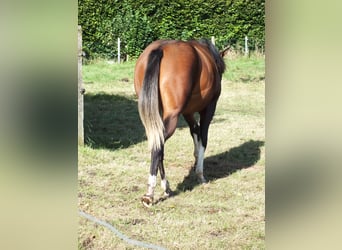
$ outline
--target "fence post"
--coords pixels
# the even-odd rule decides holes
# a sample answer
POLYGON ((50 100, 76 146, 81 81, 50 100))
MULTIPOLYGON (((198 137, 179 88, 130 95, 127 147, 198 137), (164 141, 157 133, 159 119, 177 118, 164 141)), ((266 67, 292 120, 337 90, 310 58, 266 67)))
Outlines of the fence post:
POLYGON ((82 29, 80 25, 78 27, 78 144, 83 146, 84 142, 84 129, 83 125, 84 117, 83 92, 84 94, 82 75, 82 29))
POLYGON ((215 37, 213 36, 212 35, 211 40, 212 43, 215 47, 215 37))
POLYGON ((118 38, 118 63, 120 63, 120 56, 121 58, 120 51, 120 38, 118 38))
POLYGON ((248 38, 249 37, 245 36, 245 56, 247 56, 249 52, 248 47, 248 38))

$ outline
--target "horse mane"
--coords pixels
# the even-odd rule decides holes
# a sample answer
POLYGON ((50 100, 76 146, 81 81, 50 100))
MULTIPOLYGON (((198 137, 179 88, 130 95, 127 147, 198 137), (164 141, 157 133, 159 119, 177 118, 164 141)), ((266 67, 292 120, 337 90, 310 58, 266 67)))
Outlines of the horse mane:
POLYGON ((215 61, 219 72, 221 75, 223 74, 226 68, 225 62, 224 61, 222 57, 217 49, 213 44, 212 42, 207 39, 201 38, 203 39, 198 40, 199 43, 206 46, 207 47, 214 58, 215 61))

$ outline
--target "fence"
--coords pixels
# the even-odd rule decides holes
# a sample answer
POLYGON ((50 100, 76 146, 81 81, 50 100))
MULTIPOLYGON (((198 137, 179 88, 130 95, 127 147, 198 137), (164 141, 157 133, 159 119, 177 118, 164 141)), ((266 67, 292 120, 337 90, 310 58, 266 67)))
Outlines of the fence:
MULTIPOLYGON (((236 50, 234 51, 238 54, 242 53, 246 56, 249 56, 250 54, 250 46, 248 42, 249 38, 246 36, 245 35, 244 42, 240 41, 241 43, 239 44, 244 44, 244 46, 239 46, 241 45, 236 46, 232 45, 232 48, 231 50, 236 50), (235 49, 232 49, 234 48, 235 46, 235 49)), ((117 40, 117 63, 120 63, 122 59, 121 56, 121 40, 119 37, 117 40)), ((259 49, 261 49, 260 51, 256 44, 254 52, 255 52, 258 54, 264 54, 264 50, 263 46, 259 49)), ((214 36, 211 36, 211 41, 215 46, 216 40, 214 36)), ((125 56, 126 61, 128 61, 130 56, 126 55, 125 56)))

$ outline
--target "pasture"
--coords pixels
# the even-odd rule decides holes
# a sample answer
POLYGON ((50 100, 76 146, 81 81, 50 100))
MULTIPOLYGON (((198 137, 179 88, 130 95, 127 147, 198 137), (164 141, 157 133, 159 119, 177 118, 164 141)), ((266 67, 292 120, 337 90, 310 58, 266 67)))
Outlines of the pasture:
MULTIPOLYGON (((265 249, 265 243, 265 61, 264 57, 251 57, 249 58, 239 57, 226 60, 227 69, 223 76, 222 91, 213 120, 209 129, 208 143, 204 163, 204 174, 209 183, 205 185, 199 185, 194 174, 191 170, 194 162, 193 151, 193 142, 188 128, 184 120, 180 119, 175 134, 165 143, 165 170, 174 196, 160 201, 149 209, 143 206, 139 199, 146 192, 147 178, 149 174, 150 155, 143 126, 140 121, 133 84, 134 61, 121 64, 110 64, 104 61, 96 61, 83 66, 83 79, 86 92, 84 98, 84 108, 85 146, 80 146, 78 156, 78 175, 79 183, 78 202, 79 209, 113 225, 128 237, 170 249, 265 249)), ((140 249, 123 241, 106 228, 79 217, 78 249, 140 249)), ((155 196, 156 201, 162 193, 159 176, 155 196)))

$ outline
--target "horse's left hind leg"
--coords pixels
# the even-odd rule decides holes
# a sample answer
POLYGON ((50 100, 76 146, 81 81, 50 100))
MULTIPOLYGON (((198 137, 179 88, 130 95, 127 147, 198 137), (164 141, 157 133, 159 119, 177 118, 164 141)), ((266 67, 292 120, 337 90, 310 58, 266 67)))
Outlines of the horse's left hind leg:
POLYGON ((151 157, 150 174, 148 180, 148 184, 147 193, 143 196, 141 200, 143 204, 147 207, 149 207, 153 204, 155 187, 156 187, 156 182, 158 170, 158 167, 163 158, 163 146, 159 149, 153 149, 151 153, 151 157))
POLYGON ((160 160, 160 161, 158 165, 158 168, 160 172, 161 180, 161 187, 163 188, 164 192, 164 197, 168 197, 171 193, 171 190, 169 186, 169 183, 166 178, 165 171, 163 163, 164 157, 164 150, 163 148, 161 153, 160 160))
MULTIPOLYGON (((164 126, 165 130, 164 131, 164 135, 165 141, 172 136, 176 128, 178 119, 178 113, 172 113, 172 114, 165 112, 164 115, 164 126)), ((163 163, 164 155, 162 154, 160 163, 159 163, 158 167, 160 172, 161 180, 161 187, 163 188, 164 192, 164 197, 166 197, 170 196, 172 192, 170 188, 169 183, 166 177, 165 171, 163 163)), ((164 147, 163 149, 162 153, 163 151, 164 153, 164 147)))

